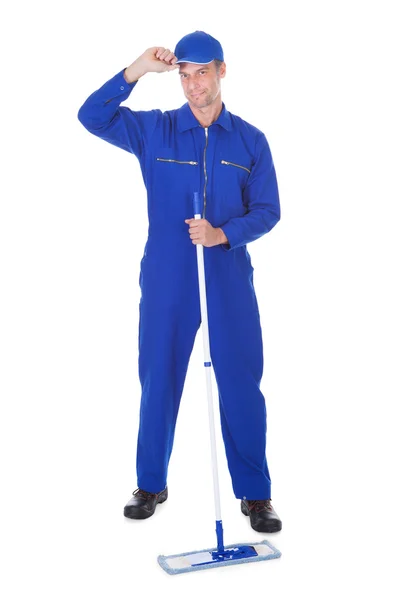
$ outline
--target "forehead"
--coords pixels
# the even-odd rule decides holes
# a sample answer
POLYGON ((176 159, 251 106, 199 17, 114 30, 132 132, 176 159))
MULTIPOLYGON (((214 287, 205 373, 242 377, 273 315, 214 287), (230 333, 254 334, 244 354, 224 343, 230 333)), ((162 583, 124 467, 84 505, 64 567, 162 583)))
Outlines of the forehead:
POLYGON ((191 74, 194 73, 204 70, 211 70, 212 68, 212 63, 203 64, 187 63, 179 63, 179 73, 191 74))

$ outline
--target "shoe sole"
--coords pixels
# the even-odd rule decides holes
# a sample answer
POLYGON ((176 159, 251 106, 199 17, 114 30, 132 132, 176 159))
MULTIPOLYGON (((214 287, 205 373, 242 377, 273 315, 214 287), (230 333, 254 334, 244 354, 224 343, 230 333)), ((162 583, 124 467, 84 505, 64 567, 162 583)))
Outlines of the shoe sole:
POLYGON ((162 504, 167 500, 168 496, 168 492, 166 492, 165 495, 160 495, 160 499, 157 502, 152 512, 146 511, 142 509, 135 509, 138 511, 134 514, 132 514, 132 511, 135 510, 134 507, 124 507, 124 516, 128 518, 135 519, 145 519, 151 517, 154 513, 158 504, 162 504))
MULTIPOLYGON (((261 526, 253 525, 250 518, 250 523, 252 528, 256 531, 262 533, 274 533, 282 530, 282 525, 280 522, 272 521, 268 527, 264 526, 265 527, 261 526)), ((250 517, 249 511, 246 506, 242 503, 241 504, 241 512, 246 516, 250 517)))

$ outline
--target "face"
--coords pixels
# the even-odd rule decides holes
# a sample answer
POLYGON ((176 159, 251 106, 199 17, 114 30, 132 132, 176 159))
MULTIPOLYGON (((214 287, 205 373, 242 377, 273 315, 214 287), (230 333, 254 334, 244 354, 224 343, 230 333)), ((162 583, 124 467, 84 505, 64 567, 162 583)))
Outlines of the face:
POLYGON ((189 103, 196 108, 203 108, 208 106, 214 102, 216 98, 220 95, 221 91, 220 79, 225 76, 226 64, 222 63, 220 69, 220 73, 217 74, 215 62, 203 65, 190 63, 179 63, 179 74, 184 93, 189 103))

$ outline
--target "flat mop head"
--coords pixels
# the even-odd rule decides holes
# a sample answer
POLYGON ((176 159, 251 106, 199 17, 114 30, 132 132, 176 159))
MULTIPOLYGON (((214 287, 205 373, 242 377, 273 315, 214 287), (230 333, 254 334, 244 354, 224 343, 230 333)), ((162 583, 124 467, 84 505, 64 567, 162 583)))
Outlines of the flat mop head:
POLYGON ((157 560, 160 565, 165 571, 171 575, 198 570, 264 560, 268 560, 281 557, 281 552, 266 540, 260 542, 227 546, 222 553, 218 552, 217 548, 202 550, 167 556, 160 555, 157 560))

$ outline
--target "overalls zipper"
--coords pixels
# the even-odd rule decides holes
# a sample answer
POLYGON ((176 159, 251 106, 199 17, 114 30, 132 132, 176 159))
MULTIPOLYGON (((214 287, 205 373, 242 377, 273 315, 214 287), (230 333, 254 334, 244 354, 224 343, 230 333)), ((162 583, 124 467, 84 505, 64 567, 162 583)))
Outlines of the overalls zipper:
POLYGON ((175 162, 183 164, 197 165, 199 163, 195 161, 178 161, 180 160, 161 158, 157 157, 156 160, 161 161, 171 162, 175 162))
POLYGON ((251 172, 250 169, 247 168, 241 165, 240 165, 230 162, 223 160, 221 160, 221 162, 222 164, 231 165, 244 169, 250 173, 251 172))
POLYGON ((204 198, 203 219, 205 218, 206 200, 206 191, 207 181, 206 162, 206 151, 208 140, 208 127, 205 127, 205 131, 206 141, 204 151, 204 173, 205 177, 204 192, 204 198))

